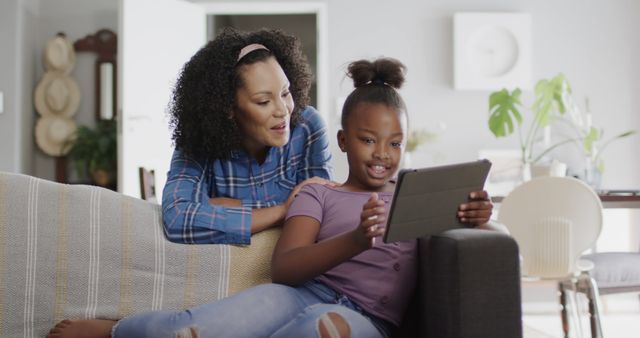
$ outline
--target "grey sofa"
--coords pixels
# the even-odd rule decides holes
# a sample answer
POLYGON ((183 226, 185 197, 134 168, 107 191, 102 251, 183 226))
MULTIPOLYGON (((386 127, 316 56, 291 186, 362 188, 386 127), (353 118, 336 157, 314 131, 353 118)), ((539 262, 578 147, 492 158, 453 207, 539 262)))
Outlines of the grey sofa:
MULTIPOLYGON (((0 173, 0 337, 42 337, 58 321, 64 318, 118 318, 142 311, 161 309, 180 309, 221 298, 253 285, 269 281, 270 256, 279 232, 272 230, 255 235, 250 246, 210 245, 182 245, 167 241, 162 232, 160 206, 98 187, 60 184, 24 175, 0 173)), ((444 338, 469 337, 515 338, 522 337, 518 251, 514 240, 505 235, 488 231, 468 229, 447 232, 420 241, 420 273, 419 288, 397 336, 444 338)))

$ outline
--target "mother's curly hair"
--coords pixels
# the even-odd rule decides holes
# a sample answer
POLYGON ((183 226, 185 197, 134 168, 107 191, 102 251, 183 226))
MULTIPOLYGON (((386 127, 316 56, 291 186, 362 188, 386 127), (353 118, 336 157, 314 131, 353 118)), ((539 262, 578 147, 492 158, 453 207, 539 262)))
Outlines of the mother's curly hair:
POLYGON ((273 57, 277 60, 290 82, 290 90, 295 104, 291 119, 291 125, 295 126, 299 119, 300 113, 309 102, 309 90, 311 82, 311 72, 306 58, 302 53, 299 40, 295 37, 278 30, 264 29, 252 32, 241 32, 231 28, 225 28, 215 39, 209 42, 194 55, 184 66, 175 86, 172 100, 169 107, 170 125, 174 131, 172 137, 176 146, 189 156, 213 159, 228 158, 233 150, 238 148, 240 139, 238 127, 234 119, 229 117, 234 106, 236 89, 241 86, 239 71, 242 65, 252 64, 273 57), (263 44, 268 50, 260 49, 253 51, 237 62, 238 54, 242 48, 253 43, 263 44))

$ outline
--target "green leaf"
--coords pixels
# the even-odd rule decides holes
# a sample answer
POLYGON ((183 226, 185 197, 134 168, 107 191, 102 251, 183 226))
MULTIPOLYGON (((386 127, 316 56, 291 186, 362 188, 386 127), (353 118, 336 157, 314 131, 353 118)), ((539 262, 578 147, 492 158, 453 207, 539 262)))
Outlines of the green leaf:
POLYGON ((489 99, 489 107, 490 115, 488 123, 490 131, 497 137, 506 137, 514 132, 514 120, 520 126, 522 122, 522 117, 518 107, 522 105, 520 101, 521 90, 517 88, 510 93, 506 88, 492 93, 489 99))
POLYGON ((535 94, 536 98, 532 108, 535 113, 535 120, 542 128, 549 124, 554 112, 557 112, 558 115, 563 115, 566 111, 566 105, 564 99, 565 95, 571 93, 571 87, 563 74, 559 74, 550 80, 543 79, 538 82, 535 87, 535 94))
POLYGON ((554 77, 551 81, 553 85, 554 91, 554 101, 556 105, 556 109, 559 113, 560 116, 565 113, 567 109, 565 101, 564 101, 567 96, 573 92, 570 85, 564 74, 560 73, 554 77))

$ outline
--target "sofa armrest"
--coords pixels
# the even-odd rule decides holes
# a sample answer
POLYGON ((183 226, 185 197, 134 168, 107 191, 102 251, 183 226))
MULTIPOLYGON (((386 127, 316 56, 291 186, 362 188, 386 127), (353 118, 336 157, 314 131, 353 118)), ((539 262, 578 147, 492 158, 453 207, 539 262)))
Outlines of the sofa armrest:
POLYGON ((494 231, 470 229, 460 229, 445 232, 439 235, 421 239, 419 243, 420 264, 416 306, 421 317, 417 321, 421 337, 455 338, 468 337, 516 338, 522 336, 520 279, 518 247, 514 239, 508 235, 494 231))

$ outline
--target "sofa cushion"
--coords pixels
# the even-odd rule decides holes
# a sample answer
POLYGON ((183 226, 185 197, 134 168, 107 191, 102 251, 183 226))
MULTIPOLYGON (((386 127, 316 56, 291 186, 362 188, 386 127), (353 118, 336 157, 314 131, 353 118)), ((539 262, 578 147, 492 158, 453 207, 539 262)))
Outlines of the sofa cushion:
POLYGON ((279 234, 279 228, 252 236, 252 245, 244 247, 225 245, 184 245, 167 241, 163 232, 160 206, 99 187, 79 185, 64 185, 24 175, 0 173, 0 337, 43 337, 55 323, 64 318, 102 318, 117 319, 138 312, 162 309, 182 309, 221 298, 245 288, 270 281, 270 266, 271 252, 279 234))

